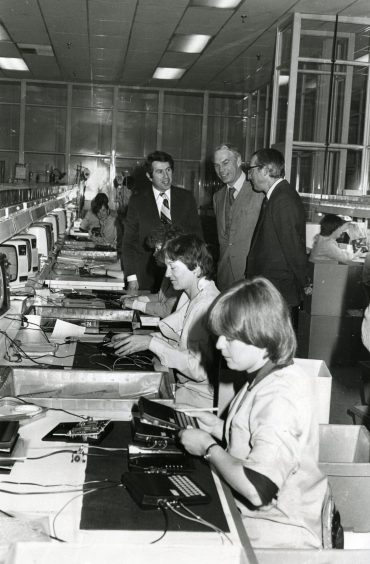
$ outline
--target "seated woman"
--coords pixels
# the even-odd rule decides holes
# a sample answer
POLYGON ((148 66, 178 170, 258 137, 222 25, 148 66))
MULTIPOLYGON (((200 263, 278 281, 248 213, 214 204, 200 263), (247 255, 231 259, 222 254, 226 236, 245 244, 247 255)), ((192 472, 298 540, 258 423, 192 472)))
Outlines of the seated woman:
MULTIPOLYGON (((139 295, 133 296, 129 294, 122 296, 121 300, 125 308, 138 310, 149 315, 157 316, 161 318, 167 317, 174 309, 179 299, 181 292, 173 287, 169 278, 164 275, 158 292, 154 293, 139 295)), ((155 250, 153 254, 158 265, 164 265, 165 261, 162 250, 166 242, 182 234, 181 229, 175 227, 163 225, 163 228, 157 230, 150 236, 147 245, 155 250)))
POLYGON ((116 248, 117 240, 117 234, 115 220, 110 214, 108 199, 107 195, 103 193, 98 193, 91 203, 91 211, 87 213, 81 222, 80 229, 82 231, 89 231, 92 239, 96 244, 107 245, 116 248))
POLYGON ((231 403, 226 422, 212 413, 188 412, 198 418, 200 428, 181 431, 180 439, 185 448, 194 455, 206 457, 232 488, 252 546, 271 548, 322 548, 321 512, 327 489, 327 480, 318 468, 319 426, 315 416, 315 400, 311 376, 303 372, 292 360, 297 346, 287 306, 277 289, 267 279, 259 278, 238 282, 216 299, 209 313, 209 326, 218 337, 217 345, 230 369, 245 372, 245 385, 231 403))
POLYGON ((340 248, 337 239, 347 230, 349 223, 335 214, 327 214, 320 220, 320 233, 315 236, 313 245, 309 259, 311 262, 334 261, 344 263, 348 263, 361 254, 361 250, 354 252, 353 251, 340 248))
POLYGON ((176 310, 159 323, 159 332, 149 335, 132 335, 118 334, 111 340, 117 354, 121 356, 148 349, 158 357, 162 365, 176 370, 177 378, 176 401, 194 406, 213 406, 213 388, 209 379, 209 374, 213 360, 213 347, 211 335, 207 328, 207 314, 209 307, 219 292, 211 278, 213 274, 213 259, 206 245, 198 236, 190 234, 180 236, 167 241, 163 249, 166 267, 166 275, 170 280, 175 290, 182 291, 176 310))

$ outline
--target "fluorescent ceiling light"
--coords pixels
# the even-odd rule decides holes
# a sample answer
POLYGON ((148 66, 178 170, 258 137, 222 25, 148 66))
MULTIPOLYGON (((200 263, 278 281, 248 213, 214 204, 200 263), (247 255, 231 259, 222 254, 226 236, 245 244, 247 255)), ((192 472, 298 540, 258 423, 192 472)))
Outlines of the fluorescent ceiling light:
POLYGON ((186 69, 180 68, 179 68, 157 67, 153 75, 153 78, 160 79, 177 79, 181 78, 184 73, 186 69))
POLYGON ((241 0, 192 0, 191 5, 190 3, 191 6, 204 7, 211 7, 225 9, 231 9, 237 7, 241 2, 241 0))
POLYGON ((364 54, 366 55, 363 55, 355 59, 356 62, 361 62, 368 63, 369 61, 369 54, 364 54))
POLYGON ((34 54, 42 56, 54 56, 53 51, 51 46, 50 45, 28 44, 22 43, 18 43, 17 45, 20 50, 24 53, 29 54, 34 54))
POLYGON ((0 68, 5 70, 20 71, 29 71, 29 70, 26 64, 23 59, 19 58, 1 57, 0 58, 0 68))
POLYGON ((178 34, 173 37, 169 46, 168 50, 171 51, 190 53, 201 53, 206 46, 211 37, 210 35, 192 34, 186 35, 178 34))

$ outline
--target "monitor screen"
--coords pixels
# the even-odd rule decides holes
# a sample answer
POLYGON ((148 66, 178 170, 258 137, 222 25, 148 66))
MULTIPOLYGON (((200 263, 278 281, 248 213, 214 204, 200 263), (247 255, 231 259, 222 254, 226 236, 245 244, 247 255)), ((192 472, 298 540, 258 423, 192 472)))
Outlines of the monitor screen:
MULTIPOLYGON (((28 272, 31 273, 32 271, 32 255, 31 242, 29 239, 21 237, 22 236, 18 236, 13 238, 19 240, 19 241, 23 241, 26 246, 26 251, 28 266, 28 272)), ((19 254, 23 255, 24 254, 21 249, 19 254)))
POLYGON ((49 253, 53 250, 54 246, 54 241, 53 228, 51 224, 49 223, 45 223, 46 227, 47 239, 48 249, 48 253, 49 253))
POLYGON ((10 306, 10 301, 9 288, 7 266, 8 260, 5 254, 1 253, 0 256, 0 317, 6 313, 10 306))
POLYGON ((11 245, 0 245, 0 253, 4 254, 6 257, 8 265, 7 268, 9 277, 9 281, 12 282, 16 281, 18 276, 18 259, 16 247, 11 245))
POLYGON ((37 272, 39 269, 39 261, 37 245, 37 239, 35 234, 31 233, 26 233, 22 232, 15 238, 20 239, 28 240, 30 242, 31 250, 31 258, 32 272, 37 272))
POLYGON ((42 219, 42 223, 43 222, 50 225, 51 226, 52 236, 53 242, 56 243, 58 238, 58 232, 57 221, 56 217, 51 215, 47 215, 42 219))
POLYGON ((64 235, 67 228, 67 221, 66 210, 62 208, 55 208, 52 212, 57 214, 59 219, 59 227, 60 227, 59 231, 59 235, 64 235))
POLYGON ((30 233, 34 233, 38 239, 37 244, 39 253, 47 258, 49 254, 53 249, 54 245, 53 238, 53 229, 51 224, 46 222, 36 222, 31 225, 29 229, 30 233), (45 234, 47 249, 45 249, 45 241, 41 239, 44 235, 41 235, 40 228, 42 229, 45 234))

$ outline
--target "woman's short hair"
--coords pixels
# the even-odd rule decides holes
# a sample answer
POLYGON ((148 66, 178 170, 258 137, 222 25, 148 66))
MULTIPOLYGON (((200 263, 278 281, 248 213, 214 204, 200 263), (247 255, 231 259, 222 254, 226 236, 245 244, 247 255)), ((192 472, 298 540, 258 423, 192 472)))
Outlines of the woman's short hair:
POLYGON ((287 305, 283 297, 271 282, 261 276, 245 280, 236 283, 227 290, 218 296, 212 305, 209 314, 209 329, 218 336, 224 336, 229 339, 235 339, 260 348, 266 348, 270 360, 277 365, 285 365, 291 363, 296 350, 296 339, 287 305))
POLYGON ((99 192, 92 201, 91 204, 91 211, 96 215, 101 208, 104 207, 108 209, 109 211, 109 201, 108 197, 105 193, 99 192))
POLYGON ((337 215, 333 214, 327 214, 323 216, 320 222, 320 234, 323 236, 329 236, 340 227, 346 223, 346 221, 337 215))
POLYGON ((206 244, 195 234, 186 234, 171 239, 166 242, 163 247, 164 256, 169 258, 171 261, 179 260, 185 264, 190 271, 194 270, 198 265, 202 275, 208 279, 212 279, 214 275, 214 265, 212 256, 206 244))

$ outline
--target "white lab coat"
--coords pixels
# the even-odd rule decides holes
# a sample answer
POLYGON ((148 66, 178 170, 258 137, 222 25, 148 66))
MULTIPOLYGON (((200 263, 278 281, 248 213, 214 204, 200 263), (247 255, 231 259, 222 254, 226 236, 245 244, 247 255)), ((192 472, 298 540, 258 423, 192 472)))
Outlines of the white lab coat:
POLYGON ((298 367, 293 364, 274 371, 249 389, 248 382, 242 389, 231 404, 225 427, 225 436, 230 454, 244 461, 244 466, 262 474, 271 480, 279 488, 277 497, 268 505, 253 509, 240 496, 236 500, 252 546, 270 548, 322 548, 321 511, 327 487, 327 480, 318 468, 319 428, 315 415, 311 378, 298 367))
POLYGON ((213 281, 202 278, 198 282, 200 291, 194 299, 190 300, 186 293, 181 294, 176 310, 170 315, 162 320, 159 324, 160 333, 154 334, 149 347, 152 352, 158 356, 161 364, 177 371, 177 381, 176 402, 197 406, 211 406, 213 402, 213 388, 209 380, 207 369, 212 363, 212 359, 214 352, 214 345, 211 334, 207 327, 207 311, 219 292, 213 281))

